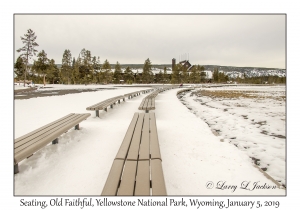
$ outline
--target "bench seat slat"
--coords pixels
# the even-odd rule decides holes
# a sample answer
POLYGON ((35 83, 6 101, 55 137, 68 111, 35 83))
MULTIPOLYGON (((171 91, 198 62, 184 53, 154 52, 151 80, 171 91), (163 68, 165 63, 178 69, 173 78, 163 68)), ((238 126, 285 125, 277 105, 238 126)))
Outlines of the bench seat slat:
POLYGON ((58 130, 62 129, 66 129, 70 127, 70 128, 78 124, 78 121, 80 121, 89 116, 74 115, 70 118, 62 120, 64 121, 59 122, 41 130, 37 130, 37 132, 25 138, 19 137, 23 139, 14 144, 15 152, 16 153, 23 149, 37 141, 38 141, 50 135, 58 130))
POLYGON ((114 103, 117 101, 125 98, 125 96, 116 96, 118 97, 114 97, 101 102, 93 105, 89 107, 85 108, 88 110, 101 110, 114 103))
POLYGON ((124 167, 124 169, 120 186, 118 191, 118 195, 131 195, 131 197, 134 193, 134 190, 136 173, 137 161, 126 161, 124 167))
POLYGON ((64 124, 63 126, 61 125, 49 133, 50 132, 46 132, 46 134, 42 134, 39 138, 38 142, 36 138, 31 141, 29 141, 21 146, 15 148, 14 155, 14 160, 15 164, 26 158, 46 145, 74 126, 78 124, 83 120, 90 116, 89 112, 86 114, 75 114, 76 118, 71 122, 64 124))
POLYGON ((111 98, 106 100, 105 100, 93 105, 86 108, 88 110, 95 110, 96 108, 101 106, 105 103, 113 99, 111 98))
POLYGON ((114 160, 111 168, 106 182, 102 191, 102 196, 112 196, 117 195, 118 188, 120 179, 122 174, 124 162, 126 160, 114 160))
POLYGON ((144 123, 143 125, 141 141, 139 152, 139 160, 149 160, 150 154, 150 135, 149 130, 150 128, 149 113, 145 113, 144 119, 144 123))
POLYGON ((18 151, 18 148, 25 144, 29 141, 40 140, 38 139, 42 138, 52 132, 66 125, 68 125, 71 123, 73 123, 73 121, 81 117, 80 115, 75 115, 75 114, 67 118, 62 119, 62 120, 48 126, 49 127, 44 127, 41 129, 37 129, 33 132, 31 132, 31 135, 22 136, 18 138, 14 145, 15 149, 15 152, 18 151))
POLYGON ((166 196, 167 194, 165 184, 162 167, 161 160, 157 159, 153 160, 152 159, 150 163, 151 165, 151 170, 152 188, 152 195, 155 196, 166 196))
POLYGON ((139 114, 137 113, 135 113, 128 129, 126 133, 122 143, 117 154, 115 159, 121 159, 125 160, 126 157, 128 152, 131 141, 135 128, 137 122, 139 117, 139 114))
POLYGON ((135 191, 134 195, 139 196, 149 196, 150 194, 150 161, 148 160, 144 160, 142 161, 138 161, 137 169, 136 182, 135 191))
POLYGON ((141 134, 143 123, 145 113, 139 113, 139 116, 134 133, 132 139, 128 153, 127 160, 138 160, 139 150, 141 138, 141 134))
POLYGON ((156 123, 155 113, 150 113, 150 129, 151 131, 150 136, 151 142, 150 140, 150 145, 151 159, 158 159, 162 160, 160 150, 158 139, 156 123))
POLYGON ((64 119, 68 118, 76 114, 72 113, 71 113, 67 115, 66 116, 59 119, 43 126, 35 130, 24 135, 20 137, 16 138, 14 142, 16 143, 27 137, 32 135, 37 132, 37 131, 48 127, 58 122, 63 120, 64 119))

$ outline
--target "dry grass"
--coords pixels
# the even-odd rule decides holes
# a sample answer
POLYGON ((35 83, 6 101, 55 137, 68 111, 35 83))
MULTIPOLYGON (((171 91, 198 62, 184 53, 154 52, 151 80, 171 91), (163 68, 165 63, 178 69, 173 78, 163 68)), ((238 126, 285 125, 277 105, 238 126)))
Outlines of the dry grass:
POLYGON ((286 98, 285 94, 277 95, 270 95, 270 93, 263 92, 259 91, 247 91, 227 90, 200 90, 195 93, 199 96, 205 96, 213 98, 236 99, 234 98, 244 98, 263 99, 271 99, 278 100, 282 101, 283 99, 285 102, 286 98))

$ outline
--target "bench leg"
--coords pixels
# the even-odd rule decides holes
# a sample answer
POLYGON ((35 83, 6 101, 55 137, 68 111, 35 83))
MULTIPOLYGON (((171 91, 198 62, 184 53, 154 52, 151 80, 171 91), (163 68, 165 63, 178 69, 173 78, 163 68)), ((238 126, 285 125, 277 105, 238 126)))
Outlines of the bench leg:
POLYGON ((120 104, 120 100, 118 100, 119 105, 120 104))
POLYGON ((128 99, 130 99, 130 96, 128 96, 128 99))
POLYGON ((75 130, 79 130, 79 124, 78 123, 75 127, 75 130))
POLYGON ((107 112, 107 108, 106 108, 103 110, 107 112))
POLYGON ((149 110, 145 110, 145 113, 149 113, 149 110))
POLYGON ((123 101, 125 101, 125 98, 123 98, 123 101))
POLYGON ((19 172, 18 164, 15 164, 14 167, 14 174, 20 173, 19 172))
POLYGON ((51 142, 53 143, 51 144, 57 144, 58 142, 58 138, 57 138, 51 142))
POLYGON ((113 105, 110 105, 111 108, 113 108, 113 105))
POLYGON ((96 110, 96 117, 99 117, 99 110, 96 110))

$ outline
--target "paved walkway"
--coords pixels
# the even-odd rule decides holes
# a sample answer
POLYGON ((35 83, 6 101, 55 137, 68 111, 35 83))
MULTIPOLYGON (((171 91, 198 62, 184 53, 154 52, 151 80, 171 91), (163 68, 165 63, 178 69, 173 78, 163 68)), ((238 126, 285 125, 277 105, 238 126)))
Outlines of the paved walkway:
POLYGON ((178 89, 174 89, 159 94, 156 98, 156 111, 157 125, 164 173, 168 195, 284 195, 285 191, 280 189, 270 190, 251 190, 239 189, 244 181, 250 182, 249 187, 255 182, 262 184, 266 184, 274 187, 274 183, 265 177, 258 169, 253 166, 249 157, 242 151, 238 149, 233 145, 222 142, 211 131, 207 124, 199 118, 198 118, 185 106, 179 101, 176 95, 178 89), (216 189, 218 184, 221 189, 222 183, 224 187, 237 186, 237 189, 233 192, 229 189, 224 190, 216 189), (213 189, 208 189, 212 186, 206 186, 210 183, 214 184, 213 189))

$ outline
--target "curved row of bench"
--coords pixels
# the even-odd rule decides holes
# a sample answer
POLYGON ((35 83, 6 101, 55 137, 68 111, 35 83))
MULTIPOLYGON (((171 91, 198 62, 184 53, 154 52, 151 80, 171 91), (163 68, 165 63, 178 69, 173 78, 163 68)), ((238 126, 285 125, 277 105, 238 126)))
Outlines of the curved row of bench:
POLYGON ((113 108, 113 105, 117 103, 117 100, 119 104, 121 100, 125 101, 125 98, 128 97, 128 99, 129 99, 136 96, 140 95, 142 93, 146 93, 150 91, 153 91, 153 89, 149 89, 145 90, 137 91, 123 95, 118 96, 111 98, 108 99, 100 102, 91 106, 87 107, 86 110, 93 111, 97 112, 96 113, 96 117, 99 117, 99 110, 102 110, 107 111, 107 107, 113 108))
MULTIPOLYGON (((122 143, 114 161, 101 195, 167 195, 163 174, 162 165, 162 159, 160 153, 157 132, 155 113, 147 113, 151 110, 155 109, 155 97, 161 92, 175 87, 169 87, 159 88, 144 98, 141 104, 145 104, 145 100, 149 100, 147 104, 139 107, 140 110, 146 110, 146 113, 135 113, 122 143)), ((72 113, 66 116, 44 126, 16 139, 14 143, 14 173, 19 173, 18 163, 26 158, 31 156, 40 149, 52 141, 53 144, 58 143, 58 137, 75 125, 75 130, 79 130, 79 123, 89 117, 91 113, 79 114, 72 113)), ((133 97, 153 90, 149 89, 134 92, 119 96, 114 97, 88 107, 86 109, 96 111, 96 116, 99 116, 99 110, 103 110, 107 111, 107 107, 120 102, 121 100, 125 101, 125 96, 129 99, 133 97)))

